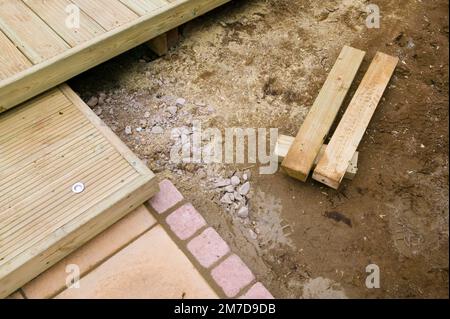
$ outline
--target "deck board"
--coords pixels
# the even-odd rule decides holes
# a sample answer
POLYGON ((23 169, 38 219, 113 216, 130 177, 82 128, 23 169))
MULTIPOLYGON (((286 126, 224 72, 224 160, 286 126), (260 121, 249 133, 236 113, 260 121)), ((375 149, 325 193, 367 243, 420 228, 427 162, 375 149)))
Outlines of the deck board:
POLYGON ((32 65, 30 61, 23 55, 21 51, 17 49, 15 45, 0 31, 0 81, 28 68, 28 67, 32 65))
POLYGON ((223 0, 94 0, 0 0, 0 48, 6 52, 6 56, 0 56, 0 113, 5 111, 60 84, 77 75, 124 52, 148 41, 229 1, 223 0), (68 15, 64 5, 69 2, 78 5, 80 9, 80 30, 67 28, 64 23, 68 15))
POLYGON ((26 5, 30 8, 48 25, 62 38, 73 47, 89 40, 105 32, 105 29, 100 26, 97 22, 87 15, 84 11, 80 10, 80 28, 70 28, 66 26, 66 21, 68 17, 66 10, 68 6, 74 4, 69 0, 23 0, 26 5))
POLYGON ((161 0, 120 0, 121 2, 134 12, 139 15, 142 16, 168 4, 168 2, 161 0))
POLYGON ((0 297, 4 297, 113 223, 119 218, 153 195, 157 189, 155 176, 103 123, 79 98, 69 87, 63 86, 54 89, 26 103, 0 115, 0 201, 0 297), (72 186, 78 182, 84 183, 86 190, 79 194, 72 193, 72 186))
POLYGON ((22 52, 27 58, 35 64, 42 62, 67 50, 71 47, 60 37, 28 7, 23 2, 16 0, 0 0, 0 28, 9 38, 22 52))
POLYGON ((78 5, 80 9, 87 13, 87 14, 104 28, 109 31, 135 19, 139 16, 129 9, 118 0, 98 0, 94 1, 90 0, 72 0, 74 4, 78 5))

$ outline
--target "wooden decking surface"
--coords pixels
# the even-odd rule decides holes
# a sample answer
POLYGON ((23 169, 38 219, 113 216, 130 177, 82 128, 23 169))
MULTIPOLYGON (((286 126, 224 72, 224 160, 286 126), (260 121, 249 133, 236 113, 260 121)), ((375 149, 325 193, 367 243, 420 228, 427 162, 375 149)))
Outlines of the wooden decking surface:
POLYGON ((62 83, 72 77, 127 50, 145 42, 230 0, 54 0, 0 0, 0 112, 4 111, 62 83), (80 25, 78 29, 66 24, 73 4, 79 9, 80 25))
POLYGON ((64 85, 43 94, 22 105, 0 115, 0 297, 6 296, 107 227, 134 208, 152 196, 158 188, 153 173, 128 149, 78 97, 68 86, 64 85), (83 183, 86 189, 80 193, 72 192, 72 186, 79 182, 83 183))

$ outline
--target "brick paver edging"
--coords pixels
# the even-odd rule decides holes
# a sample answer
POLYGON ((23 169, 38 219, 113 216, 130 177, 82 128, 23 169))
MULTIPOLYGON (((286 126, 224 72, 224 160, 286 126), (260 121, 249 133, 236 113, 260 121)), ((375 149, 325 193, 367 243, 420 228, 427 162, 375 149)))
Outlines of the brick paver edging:
POLYGON ((227 298, 258 299, 270 299, 274 298, 262 283, 256 281, 254 274, 241 259, 238 255, 234 254, 228 245, 214 229, 210 227, 202 216, 191 203, 186 203, 183 196, 169 180, 166 179, 160 182, 160 192, 148 201, 148 206, 155 212, 155 216, 179 245, 186 253, 200 272, 208 277, 207 280, 214 283, 214 287, 220 295, 227 298))

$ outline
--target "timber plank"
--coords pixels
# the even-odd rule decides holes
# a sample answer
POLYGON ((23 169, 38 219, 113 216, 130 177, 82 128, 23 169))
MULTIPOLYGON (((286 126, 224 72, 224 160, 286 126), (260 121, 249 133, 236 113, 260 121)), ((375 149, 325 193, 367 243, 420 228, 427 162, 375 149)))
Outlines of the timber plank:
POLYGON ((3 32, 0 31, 0 81, 13 75, 19 72, 24 70, 32 65, 30 61, 26 58, 6 36, 3 32))
POLYGON ((70 28, 66 26, 66 20, 68 16, 66 9, 68 6, 74 4, 69 0, 23 0, 25 4, 29 7, 54 30, 58 33, 58 35, 73 47, 77 45, 93 38, 105 32, 106 31, 83 11, 80 9, 80 28, 70 28))
POLYGON ((306 180, 329 131, 355 77, 364 57, 365 52, 346 46, 344 46, 335 64, 329 74, 319 94, 309 112, 297 135, 293 144, 282 163, 282 167, 290 176, 302 181, 306 180))
POLYGON ((314 171, 313 178, 333 188, 338 189, 352 156, 356 150, 363 136, 380 100, 388 84, 398 62, 398 58, 390 56, 384 53, 378 52, 365 75, 336 130, 333 135, 325 152, 314 171))
POLYGON ((60 37, 28 7, 22 1, 12 0, 0 0, 0 28, 8 37, 22 52, 33 64, 37 64, 52 57, 64 52, 71 47, 60 37))
POLYGON ((119 1, 117 0, 71 0, 77 5, 93 19, 104 28, 109 31, 136 19, 138 16, 119 1))
MULTIPOLYGON (((278 158, 278 162, 282 162, 292 145, 295 139, 294 137, 283 135, 279 135, 277 142, 275 146, 274 153, 278 158)), ((357 165, 359 153, 355 152, 346 171, 344 178, 351 180, 355 177, 358 169, 357 165)), ((325 143, 321 148, 318 155, 314 161, 313 167, 315 167, 320 159, 323 155, 327 146, 325 143)))
POLYGON ((119 0, 130 9, 139 15, 142 16, 148 13, 168 4, 168 2, 162 0, 156 1, 158 0, 119 0))

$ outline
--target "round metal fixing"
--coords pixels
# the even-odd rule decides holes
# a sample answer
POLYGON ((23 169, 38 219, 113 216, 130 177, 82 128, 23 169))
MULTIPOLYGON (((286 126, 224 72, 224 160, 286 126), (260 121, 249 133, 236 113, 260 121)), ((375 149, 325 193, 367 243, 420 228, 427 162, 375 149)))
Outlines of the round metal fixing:
POLYGON ((83 183, 79 182, 77 183, 75 183, 72 187, 72 192, 78 194, 83 192, 85 188, 85 185, 83 183))

